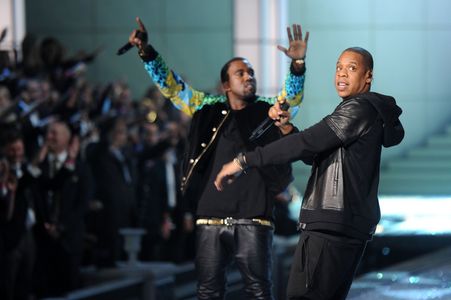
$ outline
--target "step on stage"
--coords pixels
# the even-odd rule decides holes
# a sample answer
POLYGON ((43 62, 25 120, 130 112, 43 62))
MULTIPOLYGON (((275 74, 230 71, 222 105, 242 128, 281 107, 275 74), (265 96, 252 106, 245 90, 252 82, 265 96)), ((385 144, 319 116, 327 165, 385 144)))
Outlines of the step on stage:
POLYGON ((382 220, 373 241, 369 243, 366 254, 359 271, 362 275, 358 276, 352 286, 348 299, 353 300, 368 300, 375 299, 379 300, 394 299, 404 300, 437 299, 451 299, 451 197, 381 197, 382 220))

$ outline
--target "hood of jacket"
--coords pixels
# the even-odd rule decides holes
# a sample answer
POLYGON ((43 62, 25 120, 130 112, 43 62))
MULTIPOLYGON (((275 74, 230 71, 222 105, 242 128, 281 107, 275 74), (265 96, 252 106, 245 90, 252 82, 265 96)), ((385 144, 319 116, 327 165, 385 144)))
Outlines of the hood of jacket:
POLYGON ((395 100, 393 97, 373 92, 370 92, 359 95, 358 98, 363 98, 368 100, 378 112, 384 123, 383 147, 390 147, 399 144, 402 140, 404 136, 404 130, 399 118, 403 110, 397 105, 395 100))

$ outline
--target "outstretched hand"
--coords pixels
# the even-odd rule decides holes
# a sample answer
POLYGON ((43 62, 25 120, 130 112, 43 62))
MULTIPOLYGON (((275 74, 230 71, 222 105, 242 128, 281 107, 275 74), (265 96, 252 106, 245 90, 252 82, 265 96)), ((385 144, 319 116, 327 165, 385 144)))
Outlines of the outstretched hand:
POLYGON ((134 46, 136 46, 141 52, 147 46, 148 40, 148 33, 144 25, 139 17, 136 17, 136 21, 138 25, 139 29, 137 29, 133 30, 129 37, 129 43, 134 46))
POLYGON ((293 35, 290 27, 287 27, 287 32, 289 43, 288 49, 282 46, 278 45, 277 48, 284 53, 293 60, 302 59, 306 56, 307 46, 309 36, 309 32, 306 32, 304 39, 302 33, 301 25, 297 24, 292 24, 293 31, 293 35))
POLYGON ((223 166, 221 170, 218 174, 214 182, 215 187, 218 191, 222 191, 225 183, 230 184, 234 181, 234 180, 239 174, 242 171, 240 167, 235 161, 231 161, 223 166))

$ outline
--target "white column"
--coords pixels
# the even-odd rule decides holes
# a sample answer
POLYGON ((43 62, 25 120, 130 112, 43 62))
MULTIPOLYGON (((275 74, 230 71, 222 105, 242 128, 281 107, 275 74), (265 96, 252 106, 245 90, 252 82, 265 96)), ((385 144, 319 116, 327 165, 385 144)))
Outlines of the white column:
POLYGON ((6 28, 7 32, 6 38, 2 41, 0 45, 0 49, 5 50, 20 50, 21 43, 25 35, 25 7, 24 0, 0 0, 0 31, 6 28))
POLYGON ((249 59, 255 70, 258 86, 258 94, 269 96, 275 95, 280 89, 284 79, 287 69, 288 61, 283 53, 277 50, 277 44, 286 44, 287 8, 287 0, 234 0, 234 50, 235 56, 242 56, 249 59))

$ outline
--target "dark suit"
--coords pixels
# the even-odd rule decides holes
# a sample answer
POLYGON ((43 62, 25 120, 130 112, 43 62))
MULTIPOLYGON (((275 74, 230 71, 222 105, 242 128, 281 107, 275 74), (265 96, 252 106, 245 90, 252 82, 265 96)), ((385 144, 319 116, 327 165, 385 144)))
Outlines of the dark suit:
POLYGON ((142 164, 140 182, 143 182, 139 185, 140 205, 140 225, 147 230, 147 235, 143 238, 141 256, 145 260, 166 260, 178 263, 190 258, 194 258, 194 244, 189 248, 189 239, 192 234, 184 232, 183 226, 185 206, 179 187, 180 183, 179 169, 180 165, 176 162, 169 164, 169 168, 172 168, 172 172, 174 182, 172 187, 168 187, 168 176, 167 161, 163 158, 159 158, 142 164), (175 226, 168 240, 163 240, 161 236, 161 229, 165 215, 170 217, 175 226), (175 203, 170 204, 168 188, 173 188, 175 203))
POLYGON ((32 178, 26 171, 25 165, 23 163, 17 170, 13 168, 11 170, 18 180, 17 190, 13 201, 9 202, 9 205, 13 205, 13 209, 11 219, 7 220, 2 220, 0 224, 0 238, 2 246, 0 252, 0 299, 27 299, 31 290, 31 280, 35 254, 34 243, 31 231, 31 221, 28 216, 29 210, 32 206, 34 201, 33 194, 31 188, 32 182, 32 178))
POLYGON ((122 162, 107 146, 100 144, 90 145, 88 157, 89 162, 91 166, 95 180, 95 198, 102 203, 103 207, 99 212, 91 214, 90 223, 91 230, 97 238, 97 242, 94 259, 99 266, 114 266, 116 261, 120 259, 124 259, 122 252, 123 245, 122 238, 118 232, 120 228, 129 227, 133 226, 136 219, 135 191, 133 166, 130 160, 124 154, 122 162))
POLYGON ((73 170, 64 165, 54 172, 53 177, 49 161, 45 159, 39 166, 42 173, 37 180, 36 193, 37 199, 35 208, 37 220, 35 231, 37 250, 36 281, 36 291, 38 296, 54 296, 63 294, 78 286, 78 273, 83 250, 84 218, 88 201, 92 196, 92 175, 87 166, 80 161, 76 161, 73 170), (45 227, 45 223, 56 225, 57 237, 51 236, 45 227))

